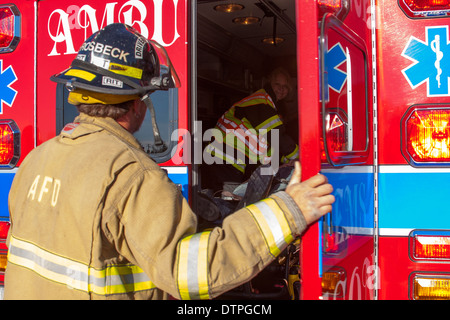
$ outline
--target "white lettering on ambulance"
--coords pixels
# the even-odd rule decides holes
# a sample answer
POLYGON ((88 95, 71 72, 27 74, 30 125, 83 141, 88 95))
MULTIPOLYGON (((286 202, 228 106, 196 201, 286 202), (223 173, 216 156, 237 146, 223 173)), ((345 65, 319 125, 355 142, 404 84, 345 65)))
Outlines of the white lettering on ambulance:
POLYGON ((52 12, 48 20, 48 32, 50 37, 55 43, 52 50, 48 56, 60 55, 57 51, 57 43, 65 42, 66 46, 66 50, 65 54, 71 54, 76 53, 74 48, 72 36, 69 23, 69 17, 67 13, 60 9, 56 9, 56 10, 52 12), (59 19, 57 25, 57 29, 55 34, 51 34, 50 22, 52 19, 53 15, 59 15, 59 19))
MULTIPOLYGON (((121 22, 136 28, 144 37, 151 39, 166 47, 172 46, 180 36, 177 23, 178 0, 153 0, 153 16, 146 24, 147 14, 147 5, 140 0, 129 0, 121 6, 116 16, 116 8, 117 2, 106 3, 103 13, 103 15, 100 25, 97 20, 97 9, 93 8, 87 4, 80 7, 73 5, 68 6, 67 10, 60 9, 56 9, 49 15, 47 26, 49 35, 54 44, 49 56, 61 55, 59 44, 67 46, 64 54, 76 54, 72 32, 76 32, 77 30, 84 31, 84 39, 100 29, 106 25, 116 22, 121 22), (148 26, 153 22, 153 35, 150 37, 148 26), (168 30, 174 30, 172 35, 168 35, 163 31, 168 30), (173 8, 173 13, 169 13, 167 8, 173 8), (167 28, 165 26, 170 23, 174 25, 167 28), (172 37, 170 42, 165 41, 172 37), (167 2, 172 5, 166 5, 167 2)), ((113 55, 112 48, 102 48, 107 51, 110 50, 113 55)))
MULTIPOLYGON (((48 193, 52 190, 50 201, 51 206, 55 207, 57 203, 60 189, 61 185, 61 181, 59 179, 55 179, 47 176, 45 176, 41 185, 37 202, 41 202, 46 195, 48 193)), ((28 199, 35 200, 37 190, 40 183, 40 175, 37 175, 32 184, 29 190, 27 197, 28 199)))

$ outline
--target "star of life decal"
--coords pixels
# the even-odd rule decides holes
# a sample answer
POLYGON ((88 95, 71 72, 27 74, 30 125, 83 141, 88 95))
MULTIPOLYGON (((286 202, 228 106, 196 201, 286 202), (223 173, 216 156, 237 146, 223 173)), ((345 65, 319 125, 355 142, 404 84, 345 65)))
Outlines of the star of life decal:
POLYGON ((423 84, 427 85, 427 96, 432 97, 449 96, 450 58, 450 51, 448 26, 437 26, 433 27, 426 27, 425 42, 413 36, 411 36, 401 55, 406 58, 414 62, 406 68, 402 70, 402 72, 412 89, 415 89, 423 84))
POLYGON ((3 71, 3 60, 0 60, 0 101, 1 99, 0 108, 0 114, 3 114, 3 108, 5 104, 11 108, 17 95, 17 91, 10 86, 17 80, 17 77, 12 67, 13 66, 9 66, 3 71))
POLYGON ((328 100, 329 98, 329 88, 336 92, 340 93, 347 79, 347 73, 338 68, 347 61, 347 57, 340 43, 337 43, 325 53, 325 77, 326 75, 325 83, 327 84, 327 88, 325 88, 325 99, 328 100))

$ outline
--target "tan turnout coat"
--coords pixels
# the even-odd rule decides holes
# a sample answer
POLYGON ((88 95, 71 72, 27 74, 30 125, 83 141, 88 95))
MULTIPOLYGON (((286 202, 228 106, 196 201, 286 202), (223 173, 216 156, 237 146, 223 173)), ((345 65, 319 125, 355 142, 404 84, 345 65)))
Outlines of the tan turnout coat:
POLYGON ((220 228, 202 232, 197 231, 197 218, 178 189, 154 161, 150 159, 133 136, 112 119, 90 117, 82 114, 62 130, 61 134, 37 147, 24 160, 16 175, 10 192, 9 205, 12 223, 8 239, 9 253, 5 281, 5 299, 165 299, 170 295, 178 299, 207 299, 215 297, 249 280, 266 266, 298 235, 306 228, 304 217, 288 194, 280 192, 263 201, 242 209, 228 217, 220 228))

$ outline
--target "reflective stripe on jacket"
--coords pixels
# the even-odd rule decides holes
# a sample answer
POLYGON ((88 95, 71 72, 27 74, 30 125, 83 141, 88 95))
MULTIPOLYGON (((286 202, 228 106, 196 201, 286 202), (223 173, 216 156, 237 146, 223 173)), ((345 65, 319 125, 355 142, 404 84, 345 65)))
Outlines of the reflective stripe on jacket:
POLYGON ((296 236, 307 227, 303 216, 294 202, 286 193, 280 192, 263 201, 238 211, 225 220, 222 227, 196 234, 197 224, 196 216, 178 189, 156 163, 147 156, 133 136, 111 119, 95 118, 81 115, 59 135, 33 150, 24 160, 13 181, 9 201, 11 225, 7 243, 9 247, 8 265, 5 277, 5 299, 166 299, 170 295, 178 299, 206 299, 213 298, 247 281, 261 271, 296 236))
POLYGON ((143 270, 137 266, 131 264, 117 265, 109 265, 102 269, 96 269, 84 264, 49 252, 32 243, 11 237, 8 255, 8 262, 26 268, 49 280, 86 293, 94 293, 100 295, 109 295, 123 293, 134 293, 132 292, 151 289, 155 287, 143 270))

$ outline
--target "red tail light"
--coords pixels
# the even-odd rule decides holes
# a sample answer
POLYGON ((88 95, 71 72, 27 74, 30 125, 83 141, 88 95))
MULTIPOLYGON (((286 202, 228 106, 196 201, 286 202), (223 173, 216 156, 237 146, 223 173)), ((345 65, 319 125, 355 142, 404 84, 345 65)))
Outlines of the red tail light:
POLYGON ((434 236, 416 236, 415 241, 415 246, 414 255, 419 258, 449 259, 450 259, 450 237, 434 236))
POLYGON ((336 151, 346 151, 347 141, 346 126, 344 120, 337 114, 330 113, 327 122, 327 140, 331 150, 336 151))
POLYGON ((320 17, 327 13, 331 13, 335 15, 338 19, 343 20, 348 13, 349 11, 349 0, 318 0, 318 3, 317 1, 319 7, 320 17))
POLYGON ((16 6, 11 5, 0 7, 0 53, 10 52, 15 50, 20 39, 20 14, 16 6))
POLYGON ((340 0, 318 0, 318 2, 319 6, 323 6, 331 9, 336 11, 340 9, 342 4, 342 1, 340 0))
POLYGON ((429 260, 450 261, 450 231, 438 230, 435 231, 431 230, 414 230, 410 235, 410 255, 413 260, 429 260))
POLYGON ((347 147, 347 127, 346 123, 345 114, 341 112, 337 111, 329 111, 325 118, 326 146, 322 137, 321 140, 321 157, 322 163, 327 163, 327 154, 330 158, 334 159, 340 157, 336 154, 339 152, 346 151, 347 147))
POLYGON ((20 135, 19 130, 17 126, 13 120, 0 120, 0 167, 7 167, 11 168, 16 165, 20 156, 20 135))
POLYGON ((5 271, 7 263, 7 253, 8 249, 6 245, 6 241, 10 225, 10 223, 6 221, 0 221, 0 273, 5 271))
POLYGON ((402 152, 404 156, 410 164, 415 166, 426 165, 450 165, 450 107, 445 107, 438 108, 435 106, 422 106, 410 108, 403 118, 402 123, 402 152))
POLYGON ((399 2, 400 6, 407 15, 413 18, 421 17, 425 17, 442 16, 450 15, 450 0, 400 0, 399 2))
POLYGON ((0 299, 3 299, 3 295, 4 277, 7 265, 7 257, 8 249, 6 245, 6 241, 10 224, 8 221, 0 221, 0 299))

